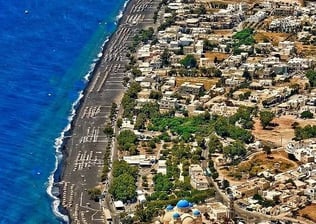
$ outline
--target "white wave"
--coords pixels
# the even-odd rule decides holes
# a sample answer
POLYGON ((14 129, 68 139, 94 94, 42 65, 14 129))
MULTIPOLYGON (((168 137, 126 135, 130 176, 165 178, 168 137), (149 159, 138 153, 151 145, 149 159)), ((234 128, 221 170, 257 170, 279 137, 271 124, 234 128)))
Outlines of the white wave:
POLYGON ((95 62, 90 65, 90 69, 86 75, 85 74, 84 79, 87 83, 88 82, 95 67, 96 63, 98 60, 99 59, 94 59, 93 62, 95 62))
MULTIPOLYGON (((48 178, 48 185, 46 190, 47 194, 51 197, 53 201, 52 204, 52 208, 54 215, 68 224, 70 223, 69 217, 68 216, 61 213, 60 214, 59 207, 61 202, 59 198, 53 195, 52 192, 54 181, 54 175, 58 168, 58 166, 61 161, 63 157, 63 155, 61 149, 65 137, 65 133, 67 133, 71 128, 71 123, 73 120, 76 114, 76 109, 80 101, 83 97, 84 96, 83 91, 80 91, 79 94, 78 98, 76 100, 72 105, 71 114, 68 118, 69 123, 67 125, 63 130, 58 138, 55 139, 54 149, 56 150, 55 159, 56 157, 54 170, 53 170, 48 178)), ((104 49, 105 45, 109 40, 108 36, 105 41, 103 43, 101 47, 101 50, 97 56, 98 57, 93 60, 93 62, 95 62, 90 65, 90 69, 84 77, 84 78, 87 82, 89 81, 92 74, 96 65, 95 61, 96 62, 102 58, 102 54, 100 57, 104 49)), ((129 1, 130 0, 126 0, 124 4, 122 10, 121 10, 116 18, 116 22, 117 21, 122 18, 123 14, 124 11, 129 1)), ((117 24, 117 22, 114 23, 117 24)))
POLYGON ((103 51, 106 43, 109 41, 109 37, 107 36, 105 41, 103 43, 100 49, 100 51, 97 55, 97 57, 93 59, 93 63, 90 65, 90 69, 86 75, 85 74, 84 79, 87 83, 89 81, 92 74, 98 61, 101 60, 101 59, 103 55, 103 51))
POLYGON ((119 12, 119 13, 116 17, 115 25, 117 25, 117 23, 123 16, 123 14, 129 1, 130 0, 126 0, 128 1, 125 1, 123 7, 119 12))
POLYGON ((46 190, 47 194, 53 199, 52 206, 52 208, 54 215, 64 221, 64 222, 69 223, 69 218, 67 215, 61 214, 58 208, 60 205, 60 199, 52 194, 52 190, 54 182, 54 174, 58 168, 58 166, 62 159, 62 154, 61 149, 65 137, 65 133, 67 133, 71 128, 71 122, 75 116, 76 114, 76 108, 83 96, 83 91, 81 91, 77 99, 72 105, 71 114, 68 118, 69 123, 67 125, 61 133, 59 137, 55 139, 55 142, 54 147, 56 151, 55 158, 56 158, 55 163, 55 167, 54 169, 51 173, 48 179, 48 185, 46 190))

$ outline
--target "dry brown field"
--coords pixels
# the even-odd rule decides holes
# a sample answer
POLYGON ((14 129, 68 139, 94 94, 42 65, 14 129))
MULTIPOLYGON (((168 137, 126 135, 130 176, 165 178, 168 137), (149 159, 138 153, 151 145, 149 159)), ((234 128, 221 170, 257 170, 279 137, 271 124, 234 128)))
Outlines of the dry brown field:
POLYGON ((315 223, 316 223, 316 204, 312 204, 308 206, 306 206, 303 210, 302 208, 299 212, 300 216, 302 216, 302 218, 304 214, 308 215, 311 220, 315 223))
POLYGON ((312 56, 316 57, 316 46, 310 45, 303 45, 302 43, 298 42, 296 42, 295 45, 298 54, 301 54, 305 56, 312 56))
POLYGON ((260 153, 255 155, 249 159, 250 164, 251 163, 256 163, 261 166, 264 170, 268 170, 266 169, 272 170, 274 169, 276 164, 278 163, 279 165, 279 169, 282 173, 290 169, 296 168, 298 165, 297 163, 289 159, 287 153, 283 150, 278 150, 276 151, 272 151, 272 153, 267 157, 266 153, 260 153))
POLYGON ((300 126, 305 126, 308 124, 312 125, 316 125, 316 120, 314 119, 308 119, 304 120, 291 115, 286 115, 274 119, 272 122, 278 125, 271 130, 264 130, 261 125, 259 119, 255 119, 254 129, 253 129, 252 133, 255 137, 255 138, 260 140, 271 144, 277 147, 284 146, 286 146, 288 142, 292 140, 293 137, 294 139, 294 130, 291 125, 295 122, 298 122, 300 126))
POLYGON ((249 177, 254 177, 258 173, 268 170, 270 170, 270 172, 274 172, 275 169, 278 169, 278 171, 284 172, 294 168, 298 167, 298 164, 288 159, 287 154, 284 150, 277 150, 279 151, 274 151, 267 157, 266 153, 262 152, 256 153, 247 160, 242 162, 235 167, 231 167, 227 170, 222 171, 221 174, 225 176, 229 180, 235 182, 235 181, 242 182, 246 181, 247 179, 245 175, 237 179, 234 175, 240 173, 249 174, 249 177))
POLYGON ((272 32, 260 31, 255 34, 255 37, 254 37, 257 43, 260 42, 264 42, 265 39, 269 40, 274 46, 277 46, 280 41, 283 41, 287 39, 290 35, 291 34, 285 33, 280 33, 272 32))
POLYGON ((211 60, 212 61, 214 61, 215 57, 220 61, 222 61, 229 57, 231 55, 229 54, 217 52, 206 52, 205 55, 205 57, 211 60))
POLYGON ((226 36, 224 37, 228 36, 232 36, 233 34, 232 30, 226 29, 222 30, 213 30, 213 33, 216 35, 226 36))
POLYGON ((196 83, 203 83, 206 90, 208 90, 214 85, 218 82, 219 79, 217 78, 198 77, 176 77, 176 87, 177 87, 181 86, 184 82, 188 82, 193 84, 196 83))

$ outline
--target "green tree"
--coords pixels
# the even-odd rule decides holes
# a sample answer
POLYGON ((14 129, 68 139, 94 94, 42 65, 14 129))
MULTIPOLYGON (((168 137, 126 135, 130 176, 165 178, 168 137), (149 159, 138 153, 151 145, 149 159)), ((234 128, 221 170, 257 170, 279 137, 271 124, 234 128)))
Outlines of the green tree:
POLYGON ((306 139, 316 137, 316 126, 306 125, 305 127, 301 127, 299 126, 295 128, 295 139, 298 140, 306 139))
POLYGON ((231 125, 229 127, 228 134, 229 132, 229 137, 233 139, 243 141, 241 142, 248 143, 253 142, 254 137, 253 136, 250 131, 244 129, 237 126, 231 125))
POLYGON ((221 153, 223 150, 223 145, 220 140, 215 134, 211 134, 209 137, 208 147, 209 149, 210 154, 217 152, 221 153))
POLYGON ((89 195, 91 200, 93 200, 97 202, 99 199, 101 195, 101 190, 99 188, 95 187, 93 188, 87 190, 89 191, 87 191, 89 195))
POLYGON ((141 89, 141 88, 140 84, 136 82, 132 82, 130 85, 129 89, 128 89, 127 93, 131 98, 135 99, 137 98, 137 94, 141 89))
POLYGON ((195 14, 201 15, 202 14, 206 14, 206 9, 204 5, 200 5, 200 6, 194 9, 193 12, 195 14))
POLYGON ((223 117, 219 117, 221 118, 218 118, 216 122, 214 127, 216 132, 219 136, 221 136, 225 138, 225 137, 229 137, 229 129, 230 123, 229 125, 228 119, 227 119, 223 117))
POLYGON ((314 116, 312 112, 308 111, 303 111, 300 116, 302 119, 312 119, 314 116))
POLYGON ((138 69, 134 67, 131 72, 134 77, 138 77, 142 75, 142 74, 141 70, 138 69))
POLYGON ((263 151, 265 152, 267 157, 271 154, 271 147, 270 147, 266 145, 263 146, 263 151))
POLYGON ((117 105, 114 101, 111 106, 111 110, 110 115, 111 118, 115 117, 118 106, 117 105))
POLYGON ((149 98, 152 99, 160 100, 162 97, 163 96, 161 91, 152 90, 150 93, 149 98))
POLYGON ((214 71, 214 76, 217 77, 221 77, 222 75, 222 74, 221 70, 217 69, 214 71))
POLYGON ((224 155, 230 158, 234 161, 236 156, 240 158, 240 157, 244 157, 246 155, 247 151, 244 146, 244 144, 240 141, 236 141, 231 144, 225 147, 224 148, 223 153, 224 151, 224 155))
POLYGON ((206 121, 209 121, 211 118, 211 113, 210 115, 209 111, 205 111, 203 115, 203 119, 206 121))
POLYGON ((121 148, 126 151, 128 151, 131 146, 135 145, 137 138, 137 137, 133 131, 129 130, 124 130, 122 131, 121 131, 117 139, 120 147, 121 148))
POLYGON ((315 87, 316 85, 316 71, 312 70, 310 70, 306 72, 306 76, 309 80, 310 85, 311 87, 315 87))
POLYGON ((156 102, 148 102, 150 103, 145 103, 141 109, 139 109, 139 113, 142 113, 146 115, 146 118, 151 119, 155 118, 159 116, 159 104, 156 102))
POLYGON ((125 224, 133 224, 134 222, 133 217, 132 217, 126 213, 121 213, 120 217, 121 215, 120 221, 125 224))
POLYGON ((118 118, 116 124, 119 129, 122 125, 123 123, 123 122, 122 118, 118 118))
POLYGON ((195 57, 193 55, 189 54, 184 57, 186 58, 184 58, 179 62, 186 68, 196 68, 197 66, 197 61, 195 57))
POLYGON ((137 116, 134 126, 135 129, 137 130, 141 130, 145 128, 146 116, 144 113, 139 113, 137 116))
POLYGON ((243 73, 243 77, 247 80, 251 80, 252 77, 251 76, 250 71, 249 73, 248 69, 245 69, 243 73))
POLYGON ((260 111, 259 116, 260 114, 260 120, 261 124, 264 129, 268 126, 273 119, 274 119, 275 115, 273 112, 266 110, 262 110, 264 111, 260 111))
POLYGON ((207 148, 206 147, 206 142, 204 137, 200 135, 196 135, 195 138, 198 145, 200 147, 203 149, 207 148))
POLYGON ((203 51, 212 51, 214 47, 217 47, 217 45, 212 43, 212 42, 207 39, 206 38, 203 42, 203 51))
POLYGON ((230 185, 229 181, 225 179, 222 181, 222 188, 225 189, 229 187, 230 185))
POLYGON ((105 134, 109 137, 113 135, 114 133, 114 131, 112 127, 111 123, 107 123, 103 131, 104 131, 105 134))
POLYGON ((170 191, 172 189, 173 185, 172 181, 171 183, 167 175, 164 175, 160 173, 159 173, 155 175, 153 179, 155 184, 154 188, 156 192, 157 191, 170 191))
POLYGON ((246 28, 246 29, 240 31, 233 35, 233 39, 237 40, 234 46, 236 50, 237 49, 242 45, 253 45, 255 42, 255 40, 253 36, 253 32, 254 30, 250 28, 246 28))
POLYGON ((163 67, 169 66, 170 64, 170 57, 171 55, 168 49, 166 49, 168 48, 164 49, 163 54, 162 52, 160 59, 161 57, 161 62, 163 67))
POLYGON ((263 201, 264 200, 261 195, 257 194, 256 193, 253 197, 254 200, 263 201))
POLYGON ((151 221, 155 214, 157 209, 156 209, 151 206, 144 209, 143 207, 138 205, 136 208, 135 214, 135 218, 141 222, 142 223, 149 223, 151 221))
POLYGON ((109 191, 113 196, 116 200, 121 200, 125 202, 128 200, 131 200, 135 198, 136 196, 136 188, 135 181, 134 177, 127 173, 124 173, 117 177, 113 178, 112 184, 111 185, 109 189, 109 191))
POLYGON ((154 149, 156 146, 156 144, 154 140, 150 140, 149 142, 148 140, 148 146, 152 149, 154 149))
POLYGON ((122 104, 124 109, 124 113, 123 116, 131 118, 134 114, 134 112, 136 104, 135 100, 137 97, 138 92, 141 90, 141 87, 139 83, 135 82, 131 82, 130 86, 128 90, 124 95, 122 100, 122 104))
POLYGON ((121 175, 126 173, 132 176, 136 179, 138 174, 138 168, 136 166, 132 166, 127 163, 126 161, 122 160, 117 160, 113 162, 113 168, 112 173, 113 177, 117 177, 121 175))
POLYGON ((218 172, 214 171, 216 172, 212 172, 212 177, 214 180, 218 178, 219 176, 218 172))

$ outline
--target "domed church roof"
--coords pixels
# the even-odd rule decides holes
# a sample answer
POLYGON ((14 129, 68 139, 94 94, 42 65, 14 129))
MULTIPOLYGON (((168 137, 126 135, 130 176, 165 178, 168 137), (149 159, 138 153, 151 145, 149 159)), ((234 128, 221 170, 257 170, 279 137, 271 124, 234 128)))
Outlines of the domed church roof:
POLYGON ((178 219, 180 216, 180 214, 178 213, 174 213, 173 215, 173 219, 178 219))
POLYGON ((172 205, 168 205, 166 208, 167 211, 169 211, 173 210, 173 206, 172 205))
POLYGON ((193 213, 194 216, 199 216, 201 214, 199 210, 194 210, 193 213))
POLYGON ((177 206, 176 204, 177 208, 183 209, 186 208, 189 208, 190 207, 190 203, 186 200, 180 200, 179 202, 178 200, 177 206))

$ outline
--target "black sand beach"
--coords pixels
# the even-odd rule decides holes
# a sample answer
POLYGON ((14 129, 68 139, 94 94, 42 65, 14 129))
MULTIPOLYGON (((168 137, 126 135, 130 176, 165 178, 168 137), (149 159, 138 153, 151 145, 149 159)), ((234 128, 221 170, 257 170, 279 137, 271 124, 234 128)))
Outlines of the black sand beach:
POLYGON ((104 206, 109 208, 115 216, 115 212, 109 202, 101 203, 90 200, 86 190, 100 184, 100 175, 103 165, 103 158, 106 146, 109 140, 103 132, 106 123, 111 121, 109 117, 112 103, 113 101, 119 105, 126 87, 122 85, 125 75, 125 66, 128 62, 126 54, 129 43, 138 30, 149 25, 153 25, 153 14, 161 0, 130 0, 126 8, 115 33, 111 37, 104 48, 102 57, 96 66, 94 70, 90 81, 84 92, 84 96, 81 101, 72 124, 71 130, 67 133, 70 137, 64 140, 63 152, 64 156, 60 186, 61 210, 68 213, 70 217, 71 223, 104 223, 103 213, 102 209, 104 206))

